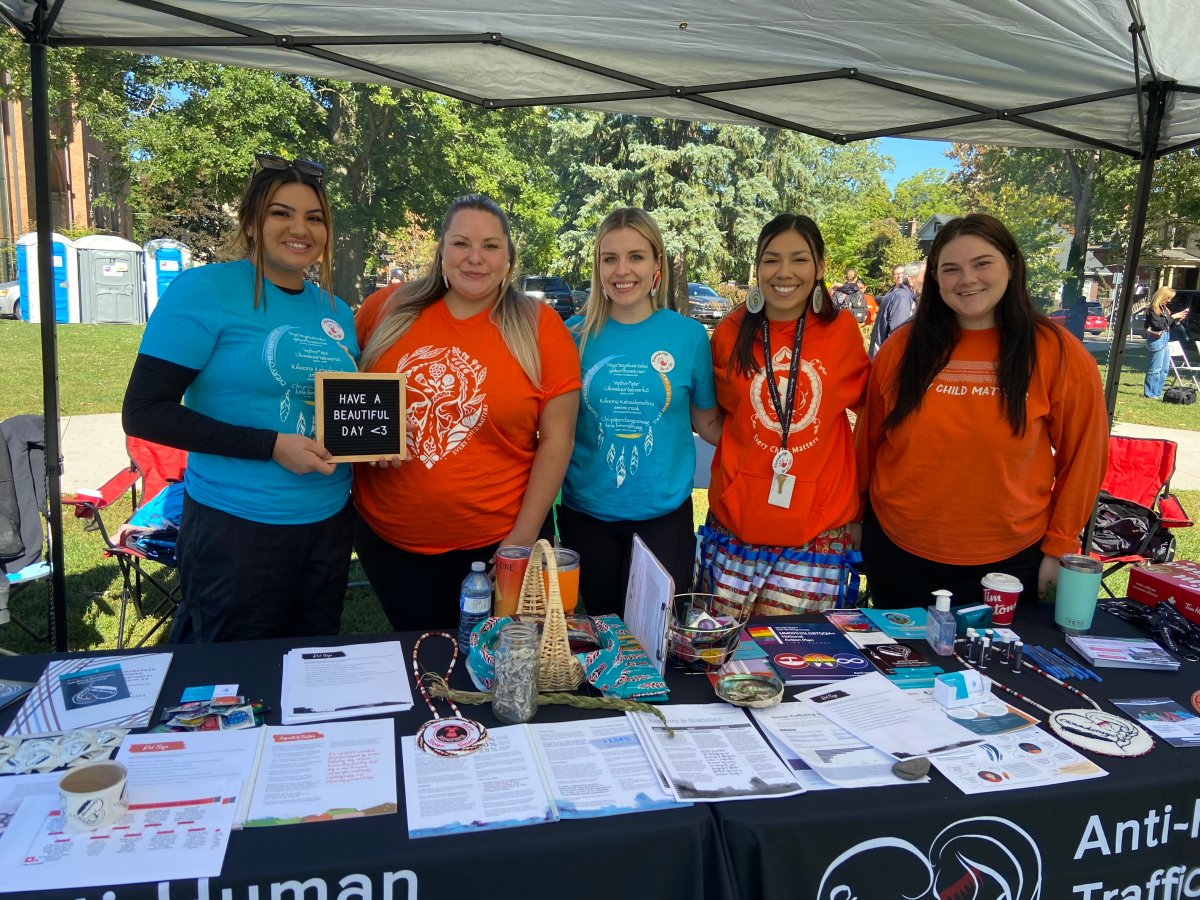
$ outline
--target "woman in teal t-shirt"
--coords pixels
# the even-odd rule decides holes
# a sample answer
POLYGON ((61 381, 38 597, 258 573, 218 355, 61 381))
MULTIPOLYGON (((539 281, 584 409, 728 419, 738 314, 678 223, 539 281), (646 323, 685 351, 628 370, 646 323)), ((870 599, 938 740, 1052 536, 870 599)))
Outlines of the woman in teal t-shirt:
POLYGON ((563 544, 581 554, 581 594, 589 615, 623 611, 634 533, 641 538, 674 578, 676 592, 690 591, 695 543, 691 496, 695 458, 693 429, 714 445, 720 433, 708 336, 701 324, 665 308, 669 289, 663 238, 654 220, 643 209, 623 208, 610 213, 600 225, 595 242, 591 293, 583 315, 566 323, 580 348, 583 385, 573 453, 564 483, 559 522, 563 544))

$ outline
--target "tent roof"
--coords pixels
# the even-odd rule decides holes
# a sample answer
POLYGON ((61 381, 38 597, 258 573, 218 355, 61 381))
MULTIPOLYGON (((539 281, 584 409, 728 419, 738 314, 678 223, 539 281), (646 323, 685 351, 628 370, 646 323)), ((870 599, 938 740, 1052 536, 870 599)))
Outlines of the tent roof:
MULTIPOLYGON (((1138 156, 1141 147, 1131 24, 1135 14, 1143 24, 1140 75, 1168 85, 1159 152, 1200 143, 1200 57, 1193 44, 1200 31, 1200 5, 1194 0, 741 0, 470 0, 62 0, 48 2, 49 45, 84 45, 172 55, 308 75, 430 89, 490 107, 522 105, 577 106, 624 113, 792 128, 840 142, 884 135, 1021 146, 1100 146, 1138 156)), ((0 12, 17 25, 32 23, 37 0, 0 0, 0 12)))

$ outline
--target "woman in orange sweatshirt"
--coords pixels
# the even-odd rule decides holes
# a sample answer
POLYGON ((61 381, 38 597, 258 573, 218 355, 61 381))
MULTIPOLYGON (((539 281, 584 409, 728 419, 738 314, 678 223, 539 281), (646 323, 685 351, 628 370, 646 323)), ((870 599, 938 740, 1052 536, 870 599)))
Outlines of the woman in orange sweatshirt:
POLYGON ((933 589, 949 589, 960 602, 982 601, 981 577, 990 572, 1005 572, 1023 582, 1023 601, 1042 595, 1057 578, 1059 556, 1079 550, 1079 535, 1093 508, 1107 462, 1107 421, 1097 366, 1082 344, 1034 308, 1027 291, 1025 259, 1010 232, 992 216, 973 214, 945 224, 931 247, 927 276, 914 319, 880 349, 870 377, 866 410, 857 427, 861 484, 870 496, 863 527, 864 564, 875 606, 890 608, 924 605, 933 589))
POLYGON ((854 314, 835 306, 824 283, 824 241, 816 224, 808 216, 784 214, 765 224, 758 239, 755 266, 757 285, 744 306, 727 315, 714 331, 712 346, 717 403, 724 422, 713 462, 709 522, 701 528, 696 590, 717 594, 723 611, 739 617, 807 612, 850 603, 856 595, 857 579, 850 564, 858 558, 852 547, 852 522, 857 530, 859 501, 852 431, 845 411, 858 408, 863 401, 869 364, 854 314))

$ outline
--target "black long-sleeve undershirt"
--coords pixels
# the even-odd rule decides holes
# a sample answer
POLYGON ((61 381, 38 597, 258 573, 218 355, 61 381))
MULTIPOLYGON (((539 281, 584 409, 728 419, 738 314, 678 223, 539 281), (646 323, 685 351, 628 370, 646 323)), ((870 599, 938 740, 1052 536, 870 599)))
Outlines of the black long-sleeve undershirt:
POLYGON ((182 405, 183 394, 200 371, 144 354, 137 354, 122 408, 122 424, 126 434, 184 450, 244 459, 266 460, 271 459, 277 435, 274 431, 230 424, 203 414, 182 405))

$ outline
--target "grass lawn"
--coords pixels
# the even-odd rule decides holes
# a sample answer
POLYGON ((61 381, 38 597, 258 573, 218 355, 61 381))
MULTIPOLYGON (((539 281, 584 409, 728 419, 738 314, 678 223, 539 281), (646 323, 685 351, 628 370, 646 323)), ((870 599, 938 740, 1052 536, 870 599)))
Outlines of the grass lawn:
MULTIPOLYGON (((103 326, 71 325, 58 327, 61 408, 64 416, 118 412, 142 332, 142 326, 103 326)), ((118 569, 114 561, 103 558, 98 534, 83 531, 83 523, 68 514, 65 518, 64 551, 68 598, 68 644, 74 650, 115 648, 121 588, 118 569)), ((42 414, 40 328, 36 325, 0 319, 0 383, 4 388, 0 401, 0 420, 19 414, 42 414)), ((1133 346, 1122 375, 1116 410, 1118 421, 1200 430, 1200 404, 1189 407, 1172 406, 1140 397, 1145 354, 1133 346)), ((345 633, 367 633, 387 630, 387 623, 369 587, 360 584, 349 590, 342 625, 345 633)), ((13 596, 10 605, 15 614, 41 632, 45 627, 49 583, 32 585, 13 596)), ((14 626, 0 626, 0 647, 20 652, 37 652, 47 649, 14 626)), ((1200 527, 1179 532, 1178 557, 1200 559, 1200 527)), ((131 613, 126 638, 136 642, 149 626, 131 613)), ((708 509, 706 490, 694 492, 696 523, 703 521, 708 509)), ((1200 490, 1178 493, 1186 509, 1200 513, 1200 490)), ((1123 574, 1114 581, 1114 589, 1123 589, 1127 576, 1123 574)), ((364 578, 356 563, 351 570, 352 581, 364 578)), ((913 598, 913 604, 924 604, 927 598, 913 598)), ((153 641, 166 638, 163 628, 153 641)))

